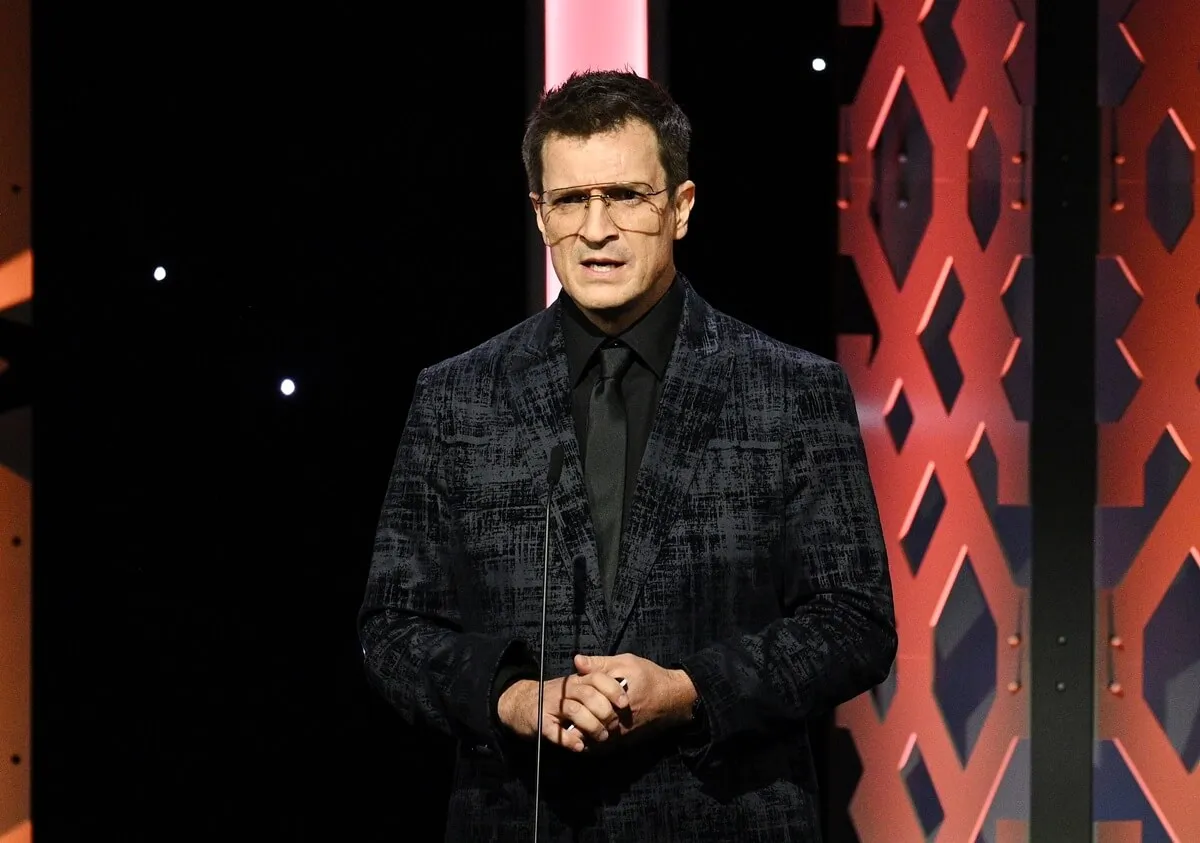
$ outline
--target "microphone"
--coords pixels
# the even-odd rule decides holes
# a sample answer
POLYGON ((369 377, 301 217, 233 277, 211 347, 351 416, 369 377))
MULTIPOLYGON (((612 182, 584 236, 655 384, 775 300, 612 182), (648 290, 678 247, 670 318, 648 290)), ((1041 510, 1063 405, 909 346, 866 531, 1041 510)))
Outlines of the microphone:
POLYGON ((550 550, 551 508, 552 494, 560 478, 563 464, 563 450, 561 445, 554 445, 549 452, 545 514, 545 527, 543 553, 543 571, 539 661, 539 680, 537 714, 535 778, 534 843, 538 840, 539 827, 542 748, 543 742, 542 730, 544 710, 544 698, 548 577, 550 550))
POLYGON ((574 596, 574 653, 578 655, 581 651, 581 632, 582 620, 586 612, 587 580, 586 559, 582 556, 576 556, 574 560, 573 576, 574 596))

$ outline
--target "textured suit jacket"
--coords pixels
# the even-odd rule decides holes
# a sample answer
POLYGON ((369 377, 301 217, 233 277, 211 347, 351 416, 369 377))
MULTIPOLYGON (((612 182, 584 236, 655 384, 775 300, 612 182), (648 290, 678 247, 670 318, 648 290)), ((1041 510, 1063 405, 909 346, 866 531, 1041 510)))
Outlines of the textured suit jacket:
POLYGON ((532 839, 533 745, 510 737, 497 722, 491 690, 501 666, 537 662, 542 593, 542 553, 549 449, 559 444, 566 454, 561 479, 552 496, 546 678, 570 673, 573 652, 638 655, 688 672, 705 706, 709 727, 703 740, 689 743, 672 733, 579 755, 548 745, 543 751, 542 840, 818 841, 818 800, 805 719, 862 693, 885 678, 895 655, 896 637, 886 554, 851 391, 840 366, 778 342, 711 308, 683 278, 686 302, 654 425, 636 483, 611 602, 604 599, 569 398, 570 390, 557 303, 481 346, 421 372, 384 502, 359 625, 369 679, 406 720, 456 736, 460 746, 449 807, 447 841, 511 841, 532 839))

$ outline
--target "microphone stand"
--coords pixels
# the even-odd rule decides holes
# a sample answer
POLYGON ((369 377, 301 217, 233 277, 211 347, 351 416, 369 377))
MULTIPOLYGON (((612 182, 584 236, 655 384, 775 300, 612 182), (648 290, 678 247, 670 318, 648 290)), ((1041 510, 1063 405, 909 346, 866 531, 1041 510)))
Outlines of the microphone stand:
POLYGON ((541 614, 539 662, 539 678, 536 735, 534 832, 534 843, 537 843, 540 829, 540 793, 542 752, 544 740, 542 732, 544 709, 546 633, 547 618, 548 578, 550 551, 551 508, 552 494, 561 474, 563 459, 563 448, 556 444, 550 451, 547 479, 543 557, 542 599, 541 614))

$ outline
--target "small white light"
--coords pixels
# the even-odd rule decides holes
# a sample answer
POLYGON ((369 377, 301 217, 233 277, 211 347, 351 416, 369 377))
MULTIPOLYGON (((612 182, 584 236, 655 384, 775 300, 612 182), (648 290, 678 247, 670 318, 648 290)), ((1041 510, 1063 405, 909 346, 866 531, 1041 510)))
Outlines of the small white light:
POLYGON ((820 72, 825 70, 827 65, 825 59, 818 57, 812 60, 812 69, 815 71, 820 72))
POLYGON ((161 266, 159 266, 154 269, 153 276, 156 281, 161 281, 165 280, 167 274, 165 268, 161 266))
POLYGON ((293 380, 289 378, 284 378, 280 385, 280 390, 283 395, 288 396, 292 395, 295 391, 295 384, 293 380))

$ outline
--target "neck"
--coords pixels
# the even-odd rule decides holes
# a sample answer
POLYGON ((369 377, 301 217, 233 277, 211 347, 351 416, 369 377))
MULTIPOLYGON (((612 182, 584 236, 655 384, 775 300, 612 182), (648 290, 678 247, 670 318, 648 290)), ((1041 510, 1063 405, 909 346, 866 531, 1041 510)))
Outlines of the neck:
POLYGON ((675 277, 675 270, 672 265, 645 294, 629 302, 624 307, 602 310, 596 310, 580 307, 579 309, 589 321, 608 336, 617 336, 629 329, 648 313, 664 297, 675 277))

